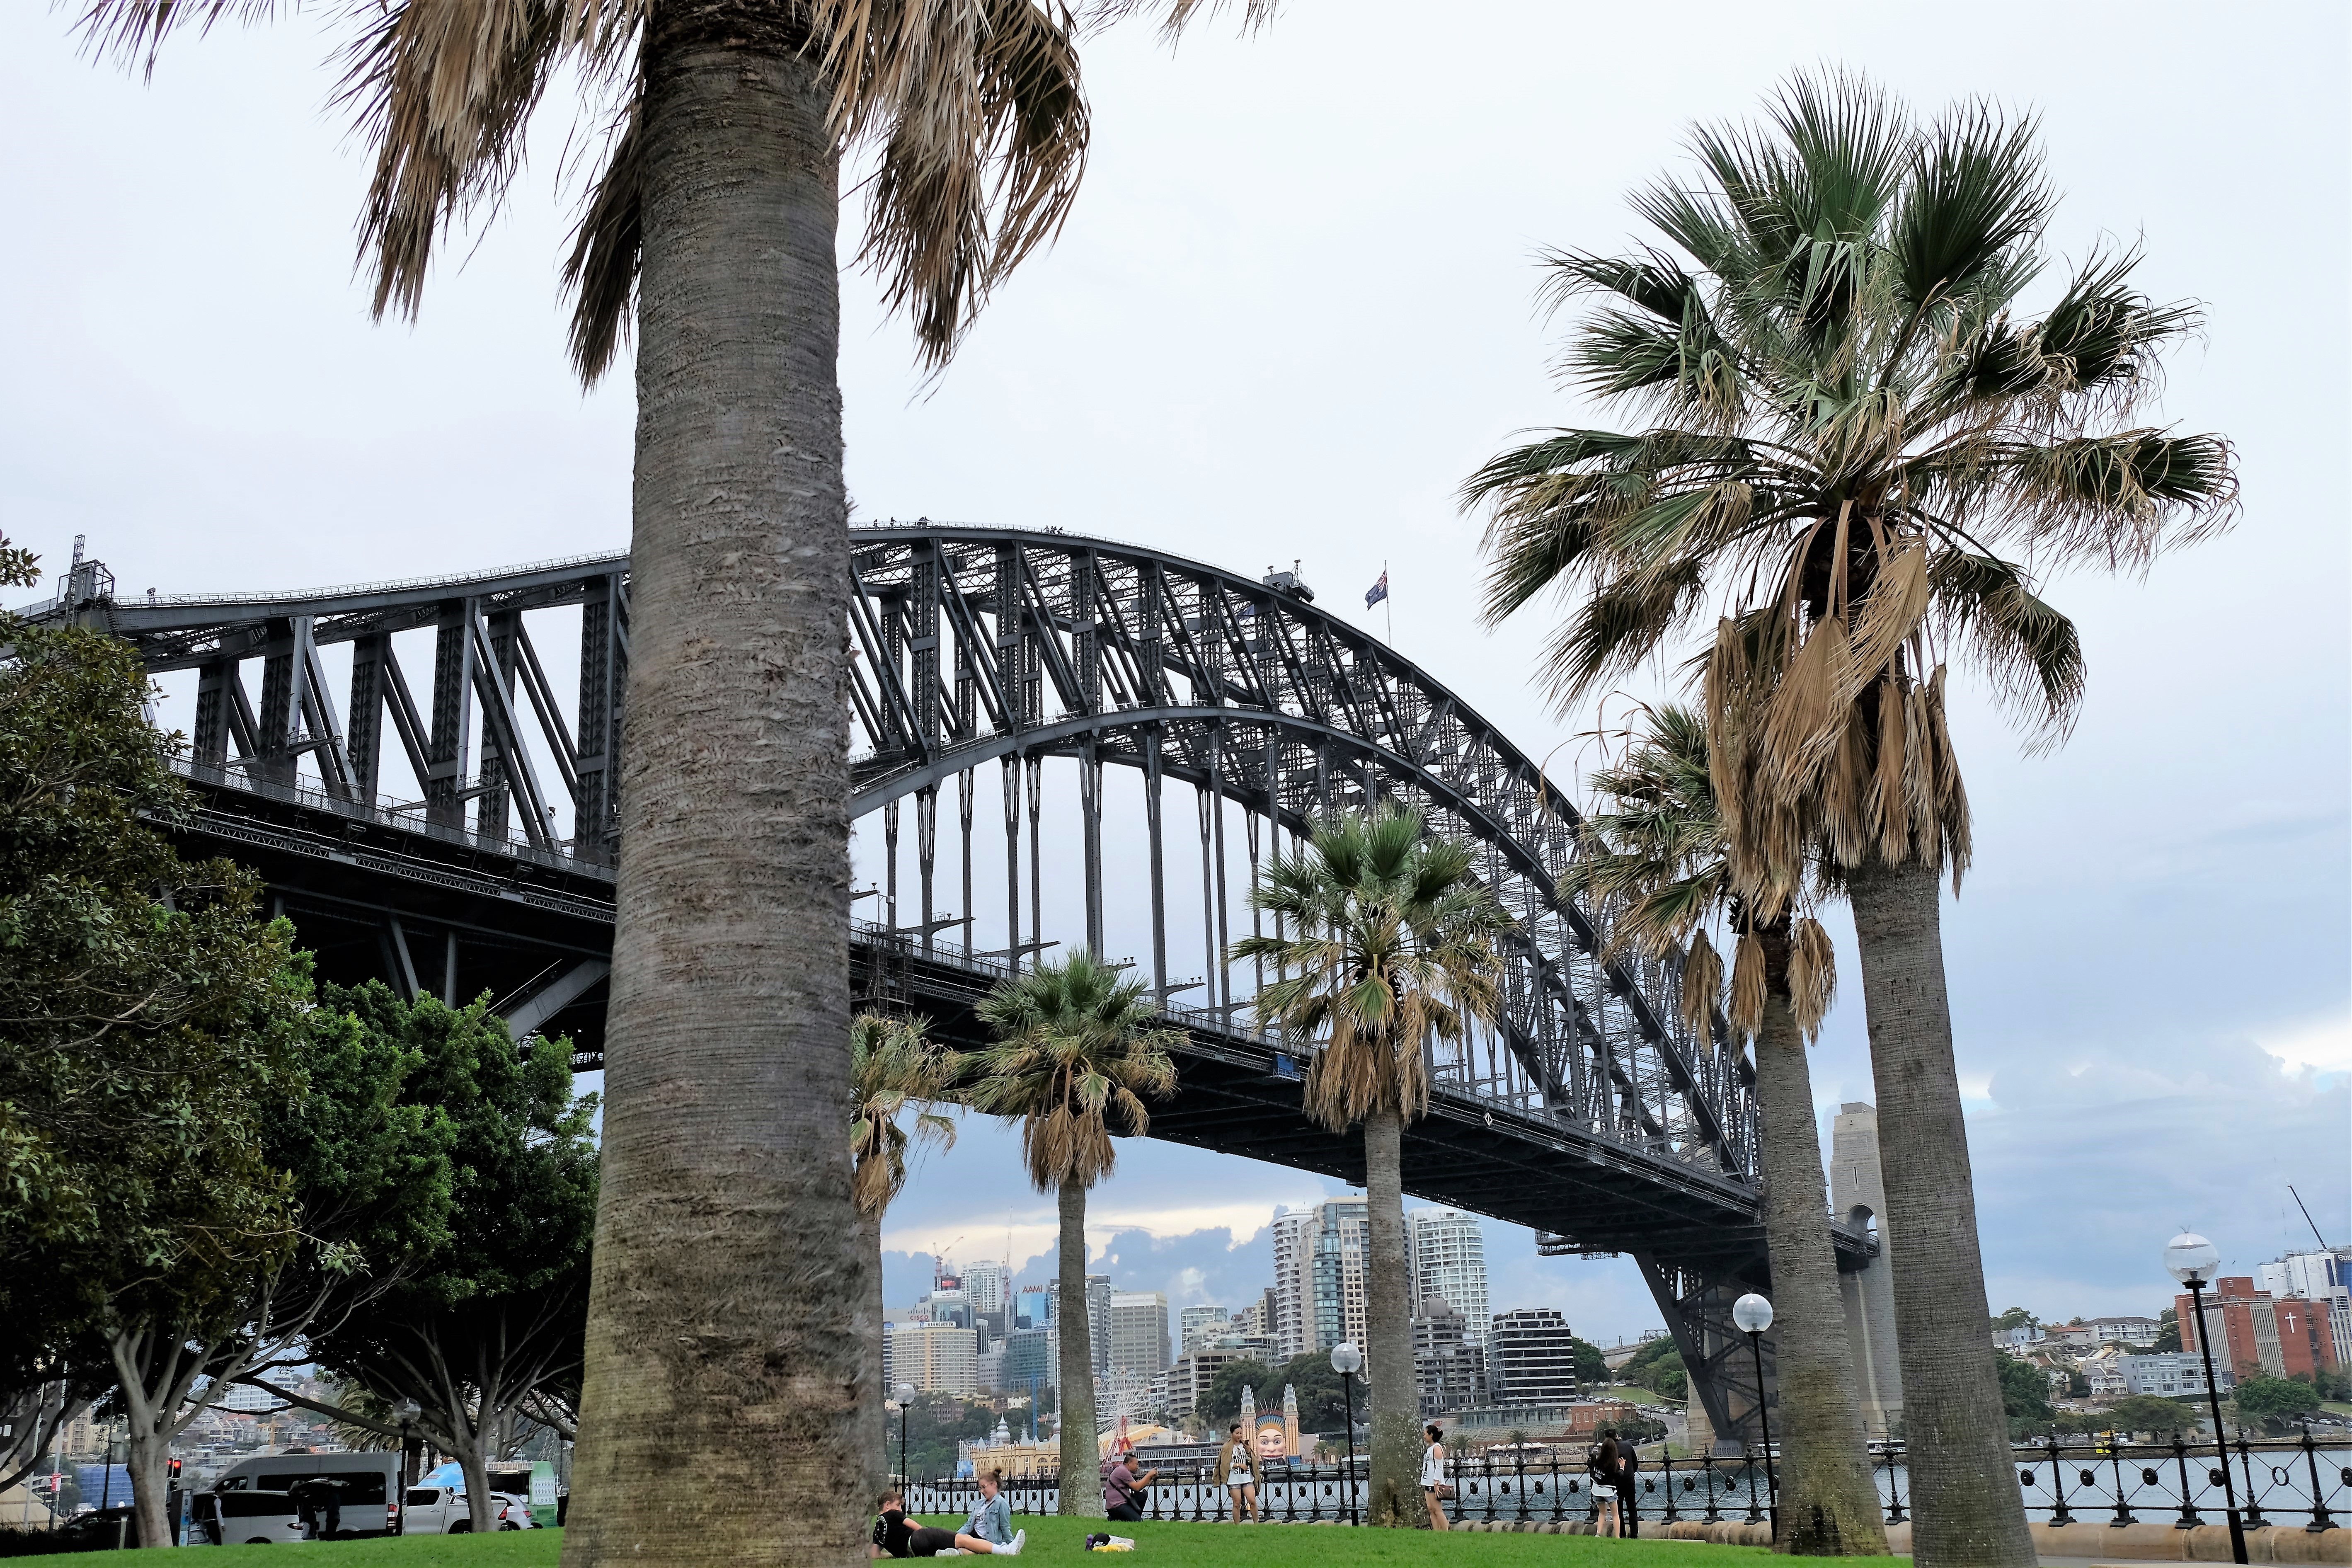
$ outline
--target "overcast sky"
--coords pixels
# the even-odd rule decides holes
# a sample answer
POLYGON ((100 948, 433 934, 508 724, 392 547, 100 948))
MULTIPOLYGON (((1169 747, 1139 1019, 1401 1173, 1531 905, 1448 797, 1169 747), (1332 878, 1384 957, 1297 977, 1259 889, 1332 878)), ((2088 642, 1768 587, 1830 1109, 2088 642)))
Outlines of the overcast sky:
MULTIPOLYGON (((2235 533, 2129 582, 2061 582, 2091 659, 2092 694, 2067 750, 2031 760, 1973 696, 1955 720, 1976 817, 1977 863, 1945 925, 1992 1301, 2054 1316, 2154 1308, 2169 1297, 2157 1253, 2180 1224, 2201 1227, 2242 1268, 2308 1238, 2285 1191, 2298 1184, 2330 1241, 2352 1239, 2352 1015, 2347 1015, 2347 23, 2340 5, 2118 8, 1991 4, 1953 15, 1886 5, 1463 7, 1297 0, 1257 38, 1206 26, 1172 56, 1139 26, 1097 41, 1086 58, 1097 132, 1085 189, 1062 240, 1004 289, 951 371, 926 393, 903 324, 883 319, 863 277, 845 287, 842 374, 857 516, 950 519, 1108 533, 1253 573, 1298 558, 1327 605, 1352 616, 1385 562, 1392 574, 1396 641, 1539 757, 1591 721, 1553 716, 1524 678, 1541 627, 1475 628, 1478 526, 1452 500, 1463 475, 1524 428, 1596 421, 1549 382, 1556 335, 1531 310, 1538 247, 1614 247, 1637 236, 1624 193, 1680 162, 1689 121, 1742 115, 1787 71, 1829 61, 1868 71, 1925 109, 1975 93, 2040 111, 2061 206, 2053 247, 2076 258, 2104 239, 2145 244, 2149 290, 2207 304, 2208 334, 2173 363, 2161 416, 2237 443, 2246 506, 2235 533)), ((558 179, 570 100, 551 101, 507 211, 448 254, 416 324, 372 325, 350 259, 365 163, 328 102, 330 37, 317 19, 179 42, 148 85, 79 58, 62 13, 25 2, 0 7, 0 190, 15 238, 0 250, 0 529, 61 564, 79 531, 128 592, 301 586, 484 567, 626 545, 633 405, 626 369, 584 397, 565 371, 555 270, 572 197, 558 179)), ((1326 1184, 1249 1161, 1141 1143, 1095 1200, 1095 1235, 1121 1286, 1235 1305, 1272 1277, 1265 1218, 1326 1184)), ((952 1154, 930 1158, 887 1224, 889 1246, 1045 1262, 1054 1208, 1021 1184, 1004 1135, 972 1124, 952 1154)), ((1588 1337, 1610 1341, 1658 1321, 1629 1262, 1538 1261, 1526 1234, 1489 1223, 1495 1309, 1557 1303, 1588 1337)), ((1872 1096, 1855 984, 1813 1058, 1821 1108, 1872 1096)))

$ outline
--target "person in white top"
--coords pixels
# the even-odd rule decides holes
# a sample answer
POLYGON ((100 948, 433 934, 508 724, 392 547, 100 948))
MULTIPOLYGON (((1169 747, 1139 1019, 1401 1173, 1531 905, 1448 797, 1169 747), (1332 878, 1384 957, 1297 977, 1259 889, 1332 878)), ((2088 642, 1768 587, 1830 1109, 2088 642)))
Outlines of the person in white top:
POLYGON ((1420 1478, 1433 1531, 1448 1531, 1450 1524, 1443 1507, 1443 1498, 1452 1490, 1446 1480, 1446 1460, 1440 1426, 1433 1421, 1424 1429, 1428 1441, 1424 1453, 1420 1478))
POLYGON ((1255 1462, 1250 1443, 1239 1422, 1234 1423, 1217 1458, 1215 1472, 1228 1489, 1232 1501, 1232 1518, 1234 1522, 1255 1521, 1259 1516, 1255 1489, 1255 1462))

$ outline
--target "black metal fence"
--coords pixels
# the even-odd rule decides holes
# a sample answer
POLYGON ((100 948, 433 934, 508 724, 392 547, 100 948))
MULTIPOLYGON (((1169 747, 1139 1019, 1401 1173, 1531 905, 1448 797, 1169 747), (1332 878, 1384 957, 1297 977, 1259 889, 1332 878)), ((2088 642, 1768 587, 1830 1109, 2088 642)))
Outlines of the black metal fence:
MULTIPOLYGON (((2222 1473, 2213 1447, 2175 1436, 2140 1445, 2053 1437, 2012 1447, 2029 1517, 2050 1522, 2219 1524, 2226 1518, 2222 1473)), ((2315 1440, 2307 1430, 2296 1438, 2233 1440, 2229 1461, 2245 1525, 2283 1525, 2319 1531, 2343 1526, 2352 1500, 2352 1447, 2315 1440)), ((1449 1458, 1447 1515, 1454 1521, 1562 1522, 1597 1519, 1599 1499, 1580 1461, 1557 1451, 1538 1455, 1486 1453, 1449 1458)), ((1763 1521, 1771 1498, 1762 1459, 1707 1458, 1647 1461, 1633 1479, 1634 1510, 1644 1521, 1763 1521)), ((1258 1517, 1269 1522, 1344 1521, 1359 1516, 1366 1500, 1366 1461, 1355 1465, 1296 1463, 1265 1466, 1255 1490, 1258 1517)), ((1216 1522, 1233 1518, 1233 1498, 1206 1465, 1166 1465, 1142 1496, 1146 1520, 1216 1522)), ((923 1516, 961 1515, 977 1509, 980 1490, 972 1479, 943 1479, 908 1487, 909 1511, 923 1516)), ((1910 1519, 1910 1488, 1901 1444, 1873 1451, 1875 1484, 1887 1523, 1910 1519)), ((1051 1514, 1058 1506, 1059 1482, 1051 1473, 1007 1479, 1003 1494, 1015 1514, 1051 1514)))

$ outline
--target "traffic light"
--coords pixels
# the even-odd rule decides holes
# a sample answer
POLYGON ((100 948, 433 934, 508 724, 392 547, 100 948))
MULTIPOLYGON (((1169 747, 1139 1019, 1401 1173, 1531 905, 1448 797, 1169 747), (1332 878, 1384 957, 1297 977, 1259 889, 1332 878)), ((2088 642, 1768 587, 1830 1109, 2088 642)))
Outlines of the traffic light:
POLYGON ((177 1487, 182 1477, 183 1460, 177 1458, 172 1458, 167 1462, 167 1482, 170 1487, 177 1487))

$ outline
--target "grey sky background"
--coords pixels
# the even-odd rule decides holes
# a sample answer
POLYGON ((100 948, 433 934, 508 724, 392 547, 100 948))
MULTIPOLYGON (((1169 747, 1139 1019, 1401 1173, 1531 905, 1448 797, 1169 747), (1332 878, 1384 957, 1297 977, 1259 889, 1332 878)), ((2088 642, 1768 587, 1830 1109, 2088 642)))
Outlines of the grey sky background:
MULTIPOLYGON (((1352 616, 1386 562, 1399 644, 1540 757, 1593 721, 1552 714, 1524 678, 1542 627, 1475 628, 1478 526, 1452 500, 1462 476, 1524 428, 1600 420, 1552 388, 1546 366, 1559 335, 1531 310, 1539 247, 1618 247, 1635 236, 1624 192, 1675 165, 1689 121, 1745 115, 1788 70, 1831 62, 1867 71, 1925 110, 1974 93, 2040 110, 2062 205, 2053 246, 2073 259, 2104 240, 2145 244, 2150 292, 2207 302, 2207 340, 2176 360, 2159 416, 2238 442, 2246 509, 2233 536, 2158 564, 2145 583, 2079 578, 2055 590, 2084 628, 2094 687, 2070 746, 2032 759, 1972 695, 1957 716, 1979 858, 1945 925, 1993 1307, 2150 1310, 2169 1294, 2156 1252, 2179 1224, 2197 1225, 2241 1268, 2308 1237, 2284 1191, 2294 1181, 2333 1242, 2352 1235, 2352 1026, 2347 918, 2347 20, 2342 7, 1980 6, 1967 17, 1890 5, 1478 6, 1435 28, 1426 6, 1300 0, 1254 40, 1206 26, 1172 56, 1140 26, 1097 40, 1086 58, 1097 133, 1085 191, 1063 238, 1005 288, 948 374, 928 389, 862 275, 845 286, 842 372, 856 514, 1047 525, 1151 542, 1242 571, 1299 559, 1326 605, 1352 616)), ((350 262, 365 163, 331 106, 330 37, 318 18, 180 41, 148 84, 79 58, 63 14, 26 2, 0 8, 0 188, 16 238, 0 251, 0 529, 61 565, 80 531, 129 592, 299 586, 470 569, 625 545, 633 402, 626 371, 584 396, 565 373, 555 272, 573 195, 559 180, 571 114, 552 100, 506 211, 450 250, 416 324, 372 325, 350 262)), ((1093 1237, 1122 1285, 1234 1305, 1272 1276, 1265 1220, 1328 1184, 1274 1166, 1142 1142, 1096 1199, 1093 1237)), ((894 1305, 910 1299, 916 1251, 1015 1257, 1044 1278, 1054 1210, 1020 1181, 1009 1138, 971 1123, 952 1154, 930 1157, 888 1223, 894 1305)), ((1488 1225, 1495 1309, 1551 1302, 1603 1341, 1657 1321, 1630 1263, 1538 1261, 1525 1234, 1488 1225)), ((1814 1054, 1820 1105, 1873 1098, 1855 985, 1814 1054)))

